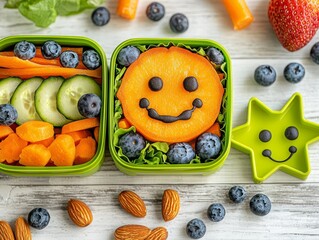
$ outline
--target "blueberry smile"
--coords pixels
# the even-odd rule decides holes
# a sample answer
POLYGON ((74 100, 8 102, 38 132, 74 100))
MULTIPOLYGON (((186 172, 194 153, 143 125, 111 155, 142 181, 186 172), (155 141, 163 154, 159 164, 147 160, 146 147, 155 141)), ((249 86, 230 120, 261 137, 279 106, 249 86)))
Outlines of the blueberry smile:
POLYGON ((262 155, 269 158, 271 160, 275 162, 280 163, 288 161, 293 155, 293 154, 297 152, 297 148, 294 146, 290 146, 289 149, 290 154, 286 159, 282 160, 276 160, 271 157, 272 152, 270 151, 272 150, 267 149, 263 150, 262 155))
POLYGON ((177 116, 163 115, 158 114, 156 110, 152 108, 148 108, 150 104, 148 99, 146 98, 142 98, 139 103, 140 108, 145 108, 148 112, 148 116, 153 119, 161 121, 165 123, 172 123, 179 120, 188 120, 191 118, 192 114, 196 108, 201 108, 203 104, 201 100, 198 98, 194 99, 192 103, 193 106, 192 109, 187 110, 183 111, 180 115, 177 116))

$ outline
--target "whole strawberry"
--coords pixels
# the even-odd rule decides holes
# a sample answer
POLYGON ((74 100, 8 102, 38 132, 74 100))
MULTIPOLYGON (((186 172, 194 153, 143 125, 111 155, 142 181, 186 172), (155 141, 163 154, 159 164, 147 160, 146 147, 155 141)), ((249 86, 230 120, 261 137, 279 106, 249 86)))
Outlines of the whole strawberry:
POLYGON ((319 0, 270 0, 268 11, 269 20, 276 35, 283 47, 290 51, 295 51, 303 47, 312 39, 316 32, 319 26, 319 0))

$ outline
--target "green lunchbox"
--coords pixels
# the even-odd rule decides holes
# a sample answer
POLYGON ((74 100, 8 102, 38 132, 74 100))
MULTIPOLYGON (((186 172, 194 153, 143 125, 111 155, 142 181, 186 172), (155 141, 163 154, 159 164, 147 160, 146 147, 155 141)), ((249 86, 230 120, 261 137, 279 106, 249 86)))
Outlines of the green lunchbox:
POLYGON ((41 36, 21 35, 8 37, 0 40, 0 51, 12 51, 16 43, 24 40, 32 43, 37 46, 41 46, 45 41, 52 40, 58 43, 63 47, 81 47, 95 50, 99 55, 101 59, 101 71, 102 75, 101 84, 101 96, 102 104, 100 114, 99 132, 97 142, 97 149, 93 158, 87 162, 82 164, 70 166, 54 166, 36 167, 16 165, 12 165, 0 163, 0 172, 4 174, 15 176, 86 176, 95 173, 101 166, 104 160, 105 146, 106 139, 107 103, 108 74, 107 61, 104 51, 95 41, 84 37, 76 36, 41 36))
MULTIPOLYGON (((108 128, 109 150, 117 168, 124 173, 131 175, 158 175, 177 174, 181 175, 186 174, 199 174, 204 175, 213 173, 222 166, 229 153, 231 145, 232 105, 231 61, 226 49, 215 41, 198 39, 149 39, 141 38, 139 39, 130 39, 120 44, 114 51, 111 58, 110 69, 110 80, 108 106, 108 128), (120 87, 122 79, 129 67, 123 66, 116 61, 121 50, 128 46, 135 46, 143 53, 150 49, 161 47, 168 48, 174 46, 189 50, 190 52, 195 53, 207 59, 206 50, 211 47, 219 49, 224 56, 225 60, 223 64, 219 65, 210 64, 224 74, 221 80, 224 91, 221 107, 218 118, 222 135, 221 138, 222 148, 217 158, 206 161, 199 161, 198 158, 191 161, 191 163, 183 164, 170 164, 167 160, 167 153, 169 144, 164 142, 153 142, 147 139, 145 149, 142 150, 140 156, 136 159, 130 159, 123 154, 121 148, 118 143, 121 136, 130 131, 137 131, 133 125, 126 129, 119 128, 119 122, 124 115, 120 100, 116 96, 117 92, 120 87)), ((147 58, 142 60, 147 62, 147 58)), ((196 64, 195 62, 189 64, 196 64)))

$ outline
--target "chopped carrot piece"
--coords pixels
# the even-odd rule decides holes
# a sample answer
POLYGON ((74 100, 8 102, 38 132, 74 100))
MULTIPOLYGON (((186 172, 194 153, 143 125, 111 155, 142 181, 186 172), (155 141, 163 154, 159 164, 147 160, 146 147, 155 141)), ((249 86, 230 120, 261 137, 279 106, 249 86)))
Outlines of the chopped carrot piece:
POLYGON ((10 134, 14 132, 13 131, 11 127, 9 126, 0 125, 0 139, 2 139, 6 137, 10 134))
POLYGON ((92 136, 91 132, 88 130, 79 130, 81 131, 77 131, 66 133, 66 134, 70 135, 73 139, 76 145, 80 142, 80 140, 87 137, 92 136))
POLYGON ((62 134, 78 131, 83 130, 90 129, 99 126, 99 119, 97 118, 85 118, 85 119, 74 121, 64 125, 62 128, 62 134))
POLYGON ((125 129, 129 129, 127 128, 131 127, 131 125, 127 120, 126 118, 121 118, 123 119, 120 119, 118 124, 119 126, 119 128, 125 129))
POLYGON ((46 166, 51 158, 51 154, 49 150, 44 145, 40 144, 31 144, 23 148, 23 149, 19 157, 20 157, 19 163, 22 165, 27 166, 46 166))
POLYGON ((52 66, 47 66, 44 68, 37 68, 39 67, 33 68, 11 69, 6 69, 0 68, 0 75, 5 76, 11 76, 20 77, 24 79, 33 77, 38 76, 44 77, 55 76, 60 76, 66 78, 67 78, 71 77, 75 75, 87 75, 87 76, 95 78, 100 79, 102 78, 102 74, 101 67, 98 68, 94 70, 84 69, 69 68, 52 66))
POLYGON ((28 144, 28 142, 22 139, 15 133, 11 133, 2 141, 0 143, 0 162, 4 162, 5 161, 8 163, 12 163, 19 160, 19 156, 21 153, 23 148, 25 148, 28 144))
POLYGON ((51 159, 57 167, 58 166, 72 166, 75 158, 75 146, 74 141, 72 137, 66 134, 62 134, 56 137, 56 138, 51 144, 48 148, 51 154, 51 159))
POLYGON ((118 3, 117 10, 117 14, 122 17, 127 19, 131 20, 135 18, 138 4, 138 0, 119 0, 118 3))
POLYGON ((233 23, 235 31, 236 30, 240 30, 245 28, 253 22, 254 18, 252 14, 247 5, 245 0, 223 0, 224 5, 233 23))
POLYGON ((79 144, 76 147, 76 152, 75 157, 74 164, 82 164, 86 162, 87 162, 93 158, 96 152, 96 142, 92 137, 88 137, 80 140, 79 144))
POLYGON ((35 121, 28 121, 22 124, 18 127, 17 126, 16 131, 17 135, 26 141, 32 142, 36 142, 44 140, 50 138, 54 136, 54 129, 53 125, 47 122, 33 120, 35 121))
POLYGON ((33 143, 36 144, 41 144, 46 147, 48 147, 54 140, 54 136, 50 137, 50 138, 35 142, 33 143))

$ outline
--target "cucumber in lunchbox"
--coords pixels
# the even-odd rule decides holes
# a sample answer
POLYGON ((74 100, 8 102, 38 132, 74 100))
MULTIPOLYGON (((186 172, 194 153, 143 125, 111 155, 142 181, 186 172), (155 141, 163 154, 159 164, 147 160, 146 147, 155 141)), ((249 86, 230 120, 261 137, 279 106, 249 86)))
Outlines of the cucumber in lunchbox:
POLYGON ((10 100, 14 92, 18 86, 22 81, 20 78, 16 77, 10 77, 0 80, 0 104, 5 104, 10 103, 10 100))
POLYGON ((101 98, 101 89, 99 84, 92 78, 87 76, 81 75, 77 75, 64 81, 59 90, 57 94, 57 106, 59 111, 67 118, 73 120, 79 120, 84 118, 79 112, 77 107, 78 101, 82 95, 89 93, 97 94, 101 98))
POLYGON ((16 123, 20 125, 21 124, 28 121, 35 120, 42 120, 38 114, 36 110, 34 102, 34 98, 35 92, 41 84, 43 80, 42 78, 38 77, 34 77, 24 81, 20 84, 18 86, 14 92, 13 94, 10 102, 13 107, 15 107, 18 113, 18 117, 16 121, 16 123))
POLYGON ((42 120, 50 123, 56 127, 60 127, 72 121, 68 119, 63 115, 59 112, 57 108, 57 93, 60 87, 64 83, 64 78, 60 77, 50 77, 45 79, 36 91, 35 94, 35 107, 37 112, 42 120))

